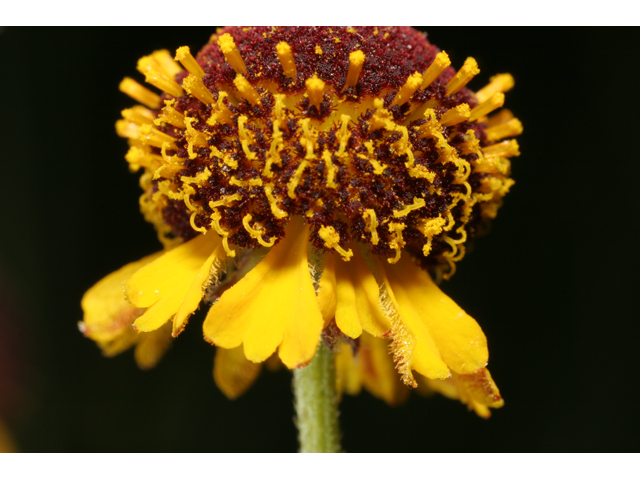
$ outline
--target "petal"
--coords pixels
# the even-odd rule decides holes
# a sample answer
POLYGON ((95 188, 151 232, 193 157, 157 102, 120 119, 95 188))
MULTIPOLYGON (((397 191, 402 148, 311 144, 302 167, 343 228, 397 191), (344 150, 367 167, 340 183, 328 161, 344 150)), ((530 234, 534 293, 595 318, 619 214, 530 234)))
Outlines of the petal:
POLYGON ((360 338, 360 347, 358 350, 357 360, 365 388, 373 395, 383 400, 393 407, 404 402, 408 397, 410 390, 402 383, 399 375, 395 368, 393 361, 389 353, 389 342, 383 339, 377 338, 365 333, 360 338))
MULTIPOLYGON (((389 316, 394 319, 392 330, 394 356, 398 364, 398 368, 406 384, 416 386, 411 374, 411 370, 415 370, 429 378, 446 378, 451 374, 441 355, 422 318, 422 312, 416 308, 409 293, 402 282, 398 279, 397 270, 389 270, 387 265, 381 267, 386 295, 389 301, 384 303, 389 316)), ((399 276, 405 275, 403 270, 399 276)), ((415 297, 416 292, 411 291, 415 297)))
POLYGON ((335 254, 328 254, 319 284, 318 298, 318 302, 323 318, 325 329, 335 316, 337 300, 336 295, 335 254))
POLYGON ((183 281, 185 277, 191 276, 198 272, 209 256, 215 249, 221 238, 214 233, 210 231, 207 235, 201 234, 189 241, 165 253, 161 257, 137 271, 125 285, 125 292, 128 299, 134 306, 142 308, 148 307, 154 304, 163 296, 183 281))
POLYGON ((340 341, 336 350, 335 356, 336 366, 336 388, 339 395, 344 392, 350 395, 356 395, 361 392, 362 384, 362 376, 356 364, 353 352, 353 347, 346 342, 340 341))
MULTIPOLYGON (((137 331, 142 332, 150 332, 162 326, 174 316, 174 323, 173 336, 177 336, 184 328, 188 318, 198 306, 204 293, 203 288, 210 277, 213 263, 224 255, 220 238, 212 232, 200 237, 209 237, 205 245, 204 238, 201 243, 211 249, 198 268, 192 268, 174 281, 173 285, 166 284, 159 300, 150 306, 143 315, 138 318, 134 324, 137 331)), ((201 255, 195 257, 201 260, 201 255)), ((152 263, 149 267, 153 267, 152 263)))
POLYGON ((303 225, 301 218, 295 217, 288 226, 285 238, 277 245, 271 249, 264 259, 236 284, 223 293, 218 302, 212 306, 203 325, 206 340, 224 348, 234 348, 244 343, 245 356, 251 361, 260 362, 269 357, 280 344, 279 357, 288 368, 295 368, 310 361, 314 354, 319 339, 323 321, 308 266, 307 247, 309 232, 308 227, 303 225))
POLYGON ((437 287, 429 275, 418 267, 405 255, 397 264, 386 267, 393 291, 398 299, 401 311, 414 312, 411 316, 411 329, 424 327, 436 345, 444 362, 455 372, 468 375, 486 366, 488 359, 488 353, 486 337, 474 319, 467 314, 454 302, 437 287))
POLYGON ((228 399, 234 399, 243 394, 256 380, 261 370, 261 364, 254 363, 246 359, 242 347, 237 347, 233 349, 226 349, 218 347, 215 355, 213 375, 216 384, 228 399))
POLYGON ((137 333, 138 341, 134 353, 135 360, 139 367, 144 370, 155 367, 172 343, 171 329, 168 323, 163 328, 147 333, 137 333))
POLYGON ((366 264, 357 248, 352 248, 354 254, 350 262, 345 262, 340 259, 336 259, 336 276, 337 292, 336 323, 342 332, 353 338, 357 338, 361 334, 363 329, 375 336, 381 337, 390 330, 390 323, 378 307, 380 294, 378 284, 366 264))
MULTIPOLYGON (((137 271, 160 256, 162 251, 135 262, 130 263, 115 272, 108 275, 97 283, 86 292, 82 299, 81 304, 84 314, 84 320, 80 327, 84 335, 104 345, 100 348, 107 348, 109 344, 130 329, 134 321, 143 311, 131 306, 125 299, 123 287, 123 283, 131 277, 137 271)), ((132 345, 130 343, 127 347, 120 349, 116 354, 132 345)), ((104 352, 108 355, 115 354, 104 352)))

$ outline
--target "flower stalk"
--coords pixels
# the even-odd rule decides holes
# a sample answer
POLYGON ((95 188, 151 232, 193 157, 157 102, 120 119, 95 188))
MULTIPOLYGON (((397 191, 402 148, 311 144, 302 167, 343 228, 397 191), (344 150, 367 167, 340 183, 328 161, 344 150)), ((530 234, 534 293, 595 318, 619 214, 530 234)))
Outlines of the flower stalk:
POLYGON ((334 352, 321 340, 317 351, 310 364, 293 371, 293 387, 295 399, 296 423, 299 431, 300 453, 336 453, 341 451, 340 444, 340 435, 338 417, 338 398, 336 388, 336 377, 334 352))

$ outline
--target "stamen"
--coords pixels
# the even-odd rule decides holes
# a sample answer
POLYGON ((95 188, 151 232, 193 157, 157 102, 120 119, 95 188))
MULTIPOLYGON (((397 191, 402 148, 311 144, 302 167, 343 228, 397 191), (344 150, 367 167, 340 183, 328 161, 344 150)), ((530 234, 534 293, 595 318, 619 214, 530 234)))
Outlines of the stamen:
POLYGON ((262 186, 263 184, 262 179, 258 178, 250 178, 247 180, 239 180, 233 175, 229 181, 229 184, 245 188, 250 187, 262 186))
POLYGON ((175 103, 175 99, 165 101, 165 106, 160 112, 157 119, 154 121, 155 125, 160 126, 163 122, 168 123, 178 128, 186 128, 184 120, 184 115, 174 108, 173 106, 175 103))
POLYGON ((214 201, 209 201, 209 206, 213 209, 222 206, 227 207, 242 199, 242 197, 239 193, 235 193, 232 195, 224 195, 220 200, 214 201))
POLYGON ((283 41, 277 44, 276 49, 277 55, 283 69, 285 75, 289 77, 295 81, 297 76, 297 70, 295 64, 294 57, 290 45, 283 41))
POLYGON ((516 140, 508 140, 486 147, 482 149, 483 153, 486 158, 499 157, 497 156, 509 158, 520 155, 519 146, 516 140))
POLYGON ((440 119, 440 124, 447 127, 455 125, 460 123, 469 119, 473 110, 470 110, 469 105, 465 103, 452 108, 443 114, 440 119))
POLYGON ((327 182, 326 184, 328 188, 333 188, 333 189, 337 188, 337 184, 335 182, 335 175, 338 169, 333 165, 332 158, 332 153, 328 150, 324 150, 322 154, 322 158, 325 164, 325 168, 327 172, 327 182))
POLYGON ((238 128, 239 136, 243 150, 247 159, 249 160, 253 160, 257 158, 256 153, 249 150, 249 142, 253 140, 253 136, 249 130, 244 127, 248 119, 246 115, 241 115, 238 119, 238 128))
POLYGON ((191 74, 183 80, 183 86, 186 91, 197 99, 204 104, 207 105, 214 103, 214 98, 212 94, 197 76, 191 74))
POLYGON ((192 55, 188 46, 184 46, 177 49, 176 54, 175 60, 179 61, 183 65, 185 69, 200 80, 201 80, 205 73, 196 60, 192 55))
POLYGON ((175 76, 183 71, 179 64, 174 61, 169 51, 167 50, 160 50, 152 52, 151 56, 157 63, 164 73, 171 78, 174 78, 175 76))
POLYGON ((288 216, 287 212, 279 208, 278 204, 278 200, 273 194, 274 185, 272 183, 268 183, 264 185, 264 190, 270 205, 271 210, 274 216, 278 219, 284 218, 288 216))
POLYGON ((183 91, 179 84, 173 80, 170 76, 165 73, 157 61, 150 56, 142 57, 138 62, 137 68, 141 73, 145 75, 145 81, 153 85, 166 93, 175 97, 179 97, 183 96, 183 91))
POLYGON ((135 106, 131 108, 123 110, 121 113, 124 119, 130 122, 140 125, 149 123, 152 123, 155 116, 152 111, 144 107, 140 106, 135 106))
POLYGON ((186 184, 193 184, 202 185, 208 180, 212 173, 207 167, 195 177, 183 176, 179 177, 181 181, 186 184))
POLYGON ((510 120, 514 118, 513 113, 508 109, 503 109, 496 114, 492 116, 487 119, 487 125, 489 128, 505 123, 510 120))
POLYGON ((283 139, 283 135, 279 128, 281 120, 277 119, 273 121, 273 133, 271 139, 271 143, 263 171, 263 175, 270 179, 273 175, 271 169, 271 165, 275 163, 280 166, 281 164, 281 159, 278 153, 284 148, 283 139))
POLYGON ((323 226, 319 229, 318 234, 323 241, 326 248, 331 249, 335 249, 342 257, 343 261, 349 261, 353 255, 353 251, 351 249, 345 250, 339 245, 340 239, 339 233, 335 231, 334 227, 330 226, 323 226))
POLYGON ((486 130, 487 138, 487 142, 493 142, 504 138, 516 136, 520 135, 523 131, 523 127, 521 122, 517 118, 513 118, 507 122, 497 125, 486 130))
POLYGON ((209 119, 207 121, 207 125, 214 126, 221 123, 232 123, 233 114, 224 103, 224 99, 228 97, 228 94, 225 92, 219 92, 217 102, 212 104, 212 113, 209 119))
POLYGON ((393 116, 391 112, 384 107, 384 101, 380 98, 374 98, 373 105, 376 110, 375 110, 374 114, 369 121, 369 124, 372 130, 377 130, 383 128, 390 131, 394 130, 396 125, 393 120, 393 116))
POLYGON ((311 104, 315 106, 319 113, 320 112, 321 104, 322 103, 325 86, 325 82, 319 78, 314 74, 312 78, 307 79, 305 83, 307 91, 308 96, 311 104))
POLYGON ((165 133, 158 130, 150 125, 147 124, 140 127, 140 138, 144 146, 145 145, 149 145, 154 146, 158 148, 162 148, 164 143, 168 143, 170 148, 175 148, 175 139, 169 135, 165 133))
POLYGON ((490 98, 497 92, 504 93, 512 89, 515 83, 511 74, 500 74, 492 77, 489 84, 481 89, 476 93, 476 97, 479 103, 482 103, 490 98))
POLYGON ((426 205, 425 200, 421 198, 414 197, 413 204, 406 206, 400 210, 393 210, 394 217, 399 218, 408 215, 411 211, 419 209, 426 205))
POLYGON ((224 229, 220 224, 222 217, 216 208, 213 208, 213 212, 210 217, 212 221, 211 222, 211 226, 222 238, 222 244, 228 257, 235 257, 236 252, 229 247, 228 240, 229 232, 224 229))
POLYGON ((487 115, 498 108, 502 107, 504 103, 505 97, 503 93, 498 92, 488 99, 471 110, 470 121, 474 121, 482 117, 487 115))
POLYGON ((422 83, 420 87, 422 89, 424 89, 431 85, 438 77, 451 63, 448 55, 443 51, 437 54, 433 62, 427 69, 424 73, 422 77, 422 83))
POLYGON ((315 158, 315 154, 314 152, 318 135, 318 132, 314 129, 310 127, 311 118, 305 118, 298 123, 302 126, 303 133, 299 141, 303 148, 307 149, 306 150, 305 160, 315 158))
POLYGON ((474 76, 480 73, 476 60, 470 57, 465 60, 465 62, 463 66, 447 85, 447 96, 449 96, 459 92, 474 76))
POLYGON ((296 198, 295 190, 303 174, 305 168, 311 165, 309 161, 303 160, 298 167, 296 171, 289 182, 287 186, 288 190, 288 196, 292 199, 296 198))
POLYGON ((121 91, 133 99, 146 106, 152 109, 159 109, 162 104, 161 97, 140 84, 136 81, 126 76, 119 85, 120 92, 121 91))
POLYGON ((418 72, 414 72, 407 80, 396 95, 393 101, 389 106, 402 105, 407 102, 420 86, 422 82, 422 75, 418 72))
POLYGON ((116 123, 116 131, 117 135, 121 137, 126 138, 133 140, 138 140, 140 137, 140 126, 132 122, 125 120, 117 120, 116 123))
POLYGON ((253 106, 260 104, 260 96, 253 86, 249 82, 244 76, 238 73, 235 78, 233 82, 242 97, 246 99, 253 106))
POLYGON ((406 244, 403 239, 402 232, 406 227, 406 225, 402 223, 391 222, 388 227, 390 232, 392 233, 392 239, 389 243, 389 247, 396 251, 395 258, 388 258, 387 261, 391 264, 395 264, 400 260, 401 254, 402 249, 406 244))
POLYGON ((361 71, 366 58, 365 54, 360 50, 356 50, 358 51, 351 52, 349 56, 349 67, 345 84, 342 90, 344 90, 350 87, 355 87, 358 81, 359 77, 361 71))
POLYGON ((221 50, 227 61, 237 73, 246 73, 246 67, 238 49, 233 38, 230 34, 227 33, 220 36, 217 42, 221 50))
POLYGON ((348 144, 349 138, 351 137, 351 133, 348 128, 351 117, 342 113, 341 118, 341 125, 340 130, 337 132, 336 136, 339 141, 339 149, 337 153, 338 156, 344 156, 346 148, 348 144))
POLYGON ((190 217, 190 222, 191 226, 194 230, 202 233, 206 233, 207 229, 203 227, 200 227, 196 226, 195 222, 195 218, 198 212, 197 211, 193 211, 190 217))
POLYGON ((126 161, 134 168, 138 169, 140 166, 155 170, 163 164, 163 160, 162 156, 150 153, 136 146, 131 146, 125 157, 126 161))
POLYGON ((251 226, 249 222, 253 219, 251 214, 246 214, 243 218, 242 222, 245 229, 251 236, 253 238, 257 240, 262 246, 267 247, 272 247, 275 243, 277 237, 272 237, 270 241, 266 242, 262 237, 264 232, 263 227, 255 228, 251 226))
POLYGON ((373 209, 365 209, 363 214, 363 218, 366 224, 365 231, 370 232, 371 236, 371 243, 376 246, 379 242, 379 237, 377 231, 377 227, 378 225, 376 213, 373 209))

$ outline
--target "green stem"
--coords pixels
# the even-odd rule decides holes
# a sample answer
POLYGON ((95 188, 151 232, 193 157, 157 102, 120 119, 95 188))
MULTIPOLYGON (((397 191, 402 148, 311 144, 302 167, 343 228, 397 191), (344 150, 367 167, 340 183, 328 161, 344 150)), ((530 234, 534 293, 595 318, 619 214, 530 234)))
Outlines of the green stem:
POLYGON ((317 351, 311 363, 307 366, 294 370, 293 385, 295 399, 296 423, 299 431, 300 453, 333 453, 340 452, 340 436, 338 418, 338 399, 336 389, 335 360, 333 351, 321 340, 317 351))

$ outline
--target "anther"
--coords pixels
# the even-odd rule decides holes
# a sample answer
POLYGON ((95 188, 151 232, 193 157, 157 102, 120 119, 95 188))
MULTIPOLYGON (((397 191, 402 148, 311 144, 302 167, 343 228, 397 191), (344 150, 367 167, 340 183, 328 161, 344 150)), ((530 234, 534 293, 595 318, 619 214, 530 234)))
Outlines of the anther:
POLYGON ((488 142, 493 142, 504 138, 516 136, 521 134, 523 130, 522 123, 516 117, 506 122, 486 129, 487 139, 488 142))
POLYGON ((365 209, 363 214, 363 218, 366 224, 365 231, 370 232, 371 236, 371 243, 376 246, 379 242, 379 237, 377 231, 377 227, 378 225, 376 213, 373 209, 365 209))
POLYGON ((337 188, 337 184, 335 182, 335 176, 337 169, 333 164, 332 159, 332 153, 328 150, 324 150, 322 154, 322 158, 325 164, 325 170, 327 173, 327 184, 326 182, 327 187, 333 189, 337 188))
POLYGON ((253 86, 249 82, 244 76, 238 73, 235 78, 233 83, 242 97, 246 99, 253 106, 260 104, 260 96, 253 86))
POLYGON ((177 49, 176 54, 175 60, 179 61, 183 65, 185 69, 196 77, 201 80, 205 73, 194 57, 192 55, 188 46, 184 46, 177 49))
POLYGON ((321 105, 323 98, 325 86, 325 82, 319 78, 314 74, 312 78, 307 79, 305 83, 310 103, 315 106, 319 113, 320 111, 321 105))
POLYGON ((309 161, 303 160, 298 167, 296 171, 289 182, 287 186, 288 192, 288 196, 292 199, 296 198, 295 188, 297 187, 305 169, 306 168, 311 165, 309 161))
POLYGON ((474 121, 482 117, 487 115, 498 108, 502 107, 504 103, 505 97, 503 93, 498 92, 493 95, 487 100, 477 106, 471 110, 470 121, 474 121))
POLYGON ((152 109, 158 109, 162 106, 161 97, 140 84, 136 81, 126 76, 119 85, 120 92, 121 91, 133 99, 146 106, 152 109))
POLYGON ((159 127, 163 122, 168 123, 176 127, 184 129, 185 127, 184 118, 185 118, 183 114, 176 110, 173 106, 175 103, 175 99, 165 101, 165 106, 160 112, 157 119, 153 122, 159 127))
POLYGON ((401 105, 407 102, 415 92, 420 86, 422 82, 422 75, 418 72, 414 72, 407 80, 396 95, 393 101, 390 106, 401 105))
POLYGON ((336 136, 339 141, 339 148, 337 154, 339 156, 344 156, 349 139, 351 137, 351 133, 348 128, 351 120, 350 116, 342 114, 340 119, 341 123, 341 127, 337 133, 336 136))
POLYGON ((355 87, 358 81, 359 77, 361 71, 366 58, 365 54, 360 50, 356 50, 358 51, 351 52, 349 56, 349 67, 345 84, 342 90, 344 91, 347 88, 351 87, 355 87))
POLYGON ((337 253, 339 253, 344 261, 349 261, 353 255, 353 251, 351 249, 345 250, 339 245, 340 240, 340 236, 338 232, 331 226, 321 226, 318 232, 319 237, 323 240, 326 248, 331 249, 335 249, 337 253))
POLYGON ((168 50, 159 50, 154 52, 150 55, 157 63, 164 73, 171 78, 173 78, 179 73, 183 71, 179 64, 175 62, 168 50))
POLYGON ((242 223, 245 229, 251 236, 253 238, 257 240, 262 246, 267 247, 272 247, 275 243, 277 237, 272 237, 270 241, 266 242, 262 237, 263 233, 263 227, 256 228, 251 226, 250 222, 252 219, 252 214, 248 214, 243 217, 242 223))
POLYGON ((246 67, 238 49, 233 38, 230 34, 227 33, 220 36, 217 42, 221 50, 227 61, 237 73, 246 73, 246 67))
POLYGON ((212 104, 212 113, 210 117, 206 123, 211 126, 214 126, 221 123, 231 123, 233 115, 232 113, 224 103, 224 99, 228 97, 228 94, 225 92, 219 92, 218 96, 218 100, 212 104))
POLYGON ((420 88, 424 89, 431 85, 438 77, 451 63, 451 62, 447 54, 443 51, 437 54, 433 62, 427 69, 424 73, 422 77, 422 82, 420 88))
POLYGON ((471 115, 472 109, 471 111, 468 104, 465 103, 452 108, 443 114, 440 119, 440 124, 447 127, 455 125, 465 121, 469 120, 471 115))
POLYGON ((397 218, 403 217, 409 214, 411 211, 419 209, 426 205, 425 200, 421 198, 414 197, 413 204, 406 206, 400 210, 394 210, 393 215, 397 218))
POLYGON ((499 157, 505 157, 507 158, 520 155, 519 146, 516 140, 508 140, 486 147, 482 149, 483 153, 486 158, 499 157))
POLYGON ((175 148, 175 139, 169 135, 165 133, 160 131, 148 124, 146 124, 140 127, 140 139, 144 145, 149 145, 154 146, 158 148, 162 148, 164 143, 169 143, 170 148, 175 148))
POLYGON ((462 68, 458 72, 450 81, 447 85, 447 96, 449 96, 459 92, 470 81, 480 72, 476 60, 470 57, 465 60, 462 68))
POLYGON ((512 89, 515 83, 511 74, 500 74, 495 76, 491 77, 489 84, 482 88, 476 93, 476 97, 479 103, 486 101, 496 93, 504 93, 512 89))
POLYGON ((183 86, 186 91, 197 99, 204 104, 208 105, 214 103, 214 98, 212 94, 197 76, 191 73, 188 77, 183 80, 183 86))
POLYGON ((277 55, 285 75, 296 81, 297 71, 295 64, 294 57, 290 45, 283 41, 277 44, 276 49, 277 55))
POLYGON ((140 125, 149 123, 149 124, 153 122, 154 116, 152 112, 146 108, 141 106, 135 106, 128 109, 123 110, 121 113, 124 119, 135 124, 140 125))

